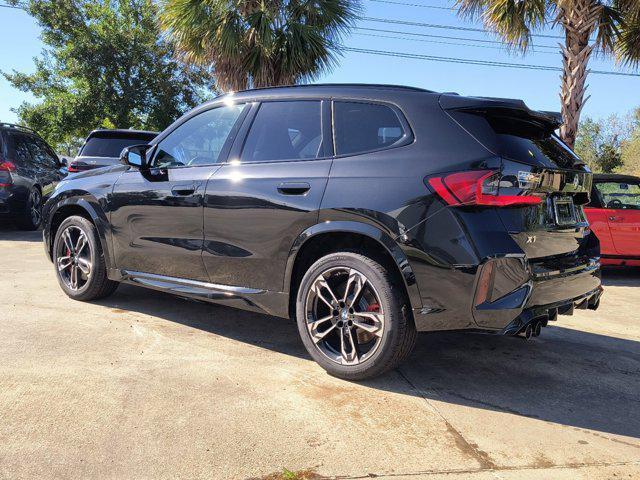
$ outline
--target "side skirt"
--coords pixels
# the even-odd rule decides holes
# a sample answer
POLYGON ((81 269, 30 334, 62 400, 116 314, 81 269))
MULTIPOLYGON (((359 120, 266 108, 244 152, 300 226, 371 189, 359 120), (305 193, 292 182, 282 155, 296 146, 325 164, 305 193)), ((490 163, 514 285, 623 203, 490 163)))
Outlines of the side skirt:
POLYGON ((221 285, 148 273, 124 270, 110 269, 108 277, 113 280, 169 293, 184 297, 210 302, 245 310, 257 312, 280 317, 288 318, 288 294, 281 292, 276 292, 245 287, 221 285))

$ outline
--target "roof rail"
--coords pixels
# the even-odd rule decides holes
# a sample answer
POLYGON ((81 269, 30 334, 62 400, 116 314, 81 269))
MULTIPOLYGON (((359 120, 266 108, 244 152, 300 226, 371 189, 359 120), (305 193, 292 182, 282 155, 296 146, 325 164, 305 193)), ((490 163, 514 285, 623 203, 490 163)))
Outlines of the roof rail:
POLYGON ((38 133, 34 130, 28 127, 22 125, 14 124, 10 123, 0 122, 0 128, 4 127, 7 128, 13 128, 13 129, 26 131, 32 133, 36 134, 38 133))
POLYGON ((386 84, 353 83, 310 83, 308 84, 287 85, 277 86, 270 86, 241 90, 234 92, 235 93, 239 93, 255 91, 297 88, 330 87, 343 87, 347 88, 352 87, 358 88, 389 89, 431 93, 435 93, 433 91, 416 87, 400 85, 386 84))

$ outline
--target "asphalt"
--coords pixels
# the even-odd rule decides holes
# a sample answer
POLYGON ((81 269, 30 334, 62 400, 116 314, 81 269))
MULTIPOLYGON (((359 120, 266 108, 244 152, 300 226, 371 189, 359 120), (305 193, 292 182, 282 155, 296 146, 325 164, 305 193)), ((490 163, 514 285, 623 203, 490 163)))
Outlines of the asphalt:
POLYGON ((284 468, 310 478, 583 479, 640 478, 640 271, 605 271, 606 292, 598 312, 578 311, 573 317, 562 316, 535 341, 459 333, 421 334, 415 352, 401 368, 371 382, 351 383, 330 377, 308 357, 291 321, 199 303, 124 285, 112 297, 92 304, 70 301, 58 287, 51 264, 46 260, 38 232, 23 233, 0 226, 0 479, 63 478, 104 479, 153 478, 217 479, 278 478, 284 468))

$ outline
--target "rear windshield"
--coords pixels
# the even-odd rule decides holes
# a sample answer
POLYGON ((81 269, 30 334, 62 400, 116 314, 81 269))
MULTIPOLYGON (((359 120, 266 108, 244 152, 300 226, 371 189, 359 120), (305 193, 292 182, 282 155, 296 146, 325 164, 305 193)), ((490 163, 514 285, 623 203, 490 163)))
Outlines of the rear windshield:
POLYGON ((146 144, 154 138, 152 135, 134 137, 130 136, 111 136, 107 137, 103 136, 95 136, 88 138, 80 153, 81 156, 100 157, 118 157, 124 148, 133 145, 146 144))
POLYGON ((483 112, 452 112, 452 116, 477 139, 493 152, 505 158, 541 167, 556 168, 573 168, 584 165, 578 156, 557 137, 549 127, 527 118, 483 112))

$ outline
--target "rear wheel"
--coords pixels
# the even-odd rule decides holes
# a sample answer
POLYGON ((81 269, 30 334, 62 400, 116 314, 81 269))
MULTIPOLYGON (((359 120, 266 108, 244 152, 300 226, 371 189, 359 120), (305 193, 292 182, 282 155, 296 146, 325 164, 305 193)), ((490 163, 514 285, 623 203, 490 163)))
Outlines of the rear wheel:
POLYGON ((397 366, 411 351, 415 342, 416 333, 403 287, 394 283, 391 274, 383 266, 366 256, 349 252, 341 252, 325 256, 312 265, 303 277, 297 296, 297 322, 300 334, 307 351, 326 371, 335 376, 349 380, 361 380, 379 375, 397 366))
POLYGON ((113 293, 119 284, 108 279, 106 272, 106 266, 103 252, 98 237, 96 229, 92 222, 83 217, 77 216, 71 216, 63 221, 56 232, 53 249, 53 256, 58 282, 67 295, 76 300, 87 301, 105 297, 113 293))
POLYGON ((35 230, 39 228, 42 220, 42 196, 39 189, 37 187, 33 187, 30 191, 27 200, 24 212, 16 218, 16 225, 23 230, 35 230))

